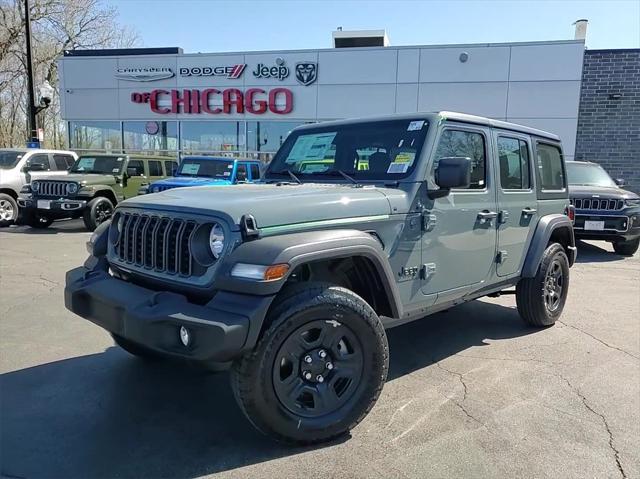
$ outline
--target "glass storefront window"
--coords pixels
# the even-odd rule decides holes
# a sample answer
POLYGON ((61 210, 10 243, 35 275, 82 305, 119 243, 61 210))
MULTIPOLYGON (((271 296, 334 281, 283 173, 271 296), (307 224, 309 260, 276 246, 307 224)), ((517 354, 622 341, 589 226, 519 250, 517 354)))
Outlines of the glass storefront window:
POLYGON ((122 148, 120 125, 120 121, 69 121, 70 140, 71 148, 82 152, 89 151, 108 152, 120 152, 122 148))
POLYGON ((124 148, 125 152, 139 152, 158 155, 175 154, 178 148, 178 129, 177 122, 173 121, 124 121, 123 126, 124 148))
POLYGON ((260 122, 254 121, 247 121, 247 150, 251 152, 262 152, 271 153, 276 152, 291 131, 296 127, 303 124, 304 122, 265 121, 260 122))
POLYGON ((181 124, 181 149, 183 153, 212 152, 224 152, 245 151, 245 145, 244 122, 212 121, 208 122, 184 121, 181 124))

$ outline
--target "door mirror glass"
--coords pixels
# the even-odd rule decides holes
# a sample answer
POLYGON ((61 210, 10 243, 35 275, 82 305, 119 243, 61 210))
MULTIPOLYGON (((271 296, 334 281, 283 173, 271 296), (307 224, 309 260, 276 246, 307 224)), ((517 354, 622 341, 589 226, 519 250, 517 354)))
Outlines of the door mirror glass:
POLYGON ((31 172, 40 171, 46 171, 45 166, 41 163, 29 163, 25 166, 24 170, 27 171, 33 171, 31 172))
POLYGON ((625 185, 625 180, 621 178, 617 178, 619 179, 615 179, 615 183, 620 187, 626 186, 625 185))
POLYGON ((439 159, 437 167, 435 171, 435 182, 441 189, 464 188, 470 187, 471 179, 471 159, 467 157, 447 157, 439 159))

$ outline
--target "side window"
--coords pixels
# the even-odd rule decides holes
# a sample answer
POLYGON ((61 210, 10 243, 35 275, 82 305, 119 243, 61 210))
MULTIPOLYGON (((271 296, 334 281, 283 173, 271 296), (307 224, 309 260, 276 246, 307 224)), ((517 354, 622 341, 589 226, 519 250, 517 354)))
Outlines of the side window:
POLYGON ((28 164, 31 166, 36 165, 40 165, 40 168, 38 168, 38 171, 50 171, 50 165, 49 158, 47 154, 36 154, 29 157, 28 164))
POLYGON ((260 178, 260 169, 258 165, 256 164, 251 164, 250 167, 251 177, 253 181, 259 180, 260 178))
POLYGON ((74 160, 72 156, 59 154, 54 154, 53 157, 57 170, 66 170, 70 168, 74 164, 74 160))
POLYGON ((486 186, 486 149, 484 136, 480 133, 470 131, 450 129, 445 129, 441 135, 435 157, 434 168, 437 167, 437 163, 440 158, 451 157, 465 157, 471 159, 471 182, 468 189, 484 189, 486 186))
POLYGON ((165 161, 164 165, 165 167, 166 175, 170 176, 174 176, 178 168, 178 164, 177 162, 169 161, 165 161))
POLYGON ((134 169, 135 169, 135 174, 132 176, 143 176, 145 175, 144 170, 144 164, 142 160, 130 160, 127 166, 127 170, 134 169))
POLYGON ((242 163, 238 163, 237 167, 236 176, 236 182, 242 182, 247 181, 247 169, 246 164, 242 163))
POLYGON ((160 161, 151 160, 150 159, 148 163, 149 169, 149 176, 163 176, 162 166, 160 161))
POLYGON ((527 142, 521 139, 512 138, 499 136, 497 140, 498 151, 500 172, 500 182, 502 189, 529 189, 531 185, 530 180, 530 163, 529 150, 527 142))
POLYGON ((537 153, 537 161, 538 173, 540 180, 541 190, 561 190, 565 188, 566 182, 564 175, 561 150, 557 147, 546 143, 537 143, 536 147, 537 153))

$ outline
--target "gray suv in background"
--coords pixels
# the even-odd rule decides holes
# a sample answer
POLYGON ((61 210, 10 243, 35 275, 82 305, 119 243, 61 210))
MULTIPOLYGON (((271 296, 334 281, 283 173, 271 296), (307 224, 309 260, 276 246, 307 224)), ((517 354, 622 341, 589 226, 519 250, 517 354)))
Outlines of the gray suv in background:
POLYGON ((58 150, 32 149, 0 149, 0 227, 12 224, 18 217, 19 210, 17 200, 19 194, 23 187, 34 179, 43 176, 55 176, 66 175, 68 170, 74 163, 78 156, 74 152, 58 150))
POLYGON ((536 327, 551 327, 562 313, 569 289, 569 269, 576 255, 562 148, 558 136, 531 128, 475 116, 446 112, 409 114, 307 125, 295 129, 280 147, 259 184, 183 188, 129 199, 119 204, 111 221, 100 225, 87 244, 91 255, 83 265, 66 273, 65 307, 108 331, 118 345, 135 356, 181 358, 216 368, 231 363, 231 385, 241 410, 257 429, 281 441, 306 444, 329 440, 355 427, 372 409, 386 381, 390 352, 384 330, 483 296, 514 293, 518 311, 525 322, 536 327))

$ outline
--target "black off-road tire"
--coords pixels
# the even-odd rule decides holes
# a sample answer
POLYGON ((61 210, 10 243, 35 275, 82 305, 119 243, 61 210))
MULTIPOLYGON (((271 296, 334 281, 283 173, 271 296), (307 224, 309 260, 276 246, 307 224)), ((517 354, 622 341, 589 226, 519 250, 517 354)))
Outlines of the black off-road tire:
POLYGON ((18 216, 19 208, 17 203, 15 199, 11 196, 5 193, 0 193, 0 227, 6 227, 14 223, 18 216))
POLYGON ((562 313, 569 289, 569 261, 563 247, 557 243, 550 243, 544 252, 536 275, 532 278, 522 278, 516 286, 516 299, 518 312, 524 321, 531 326, 540 327, 547 327, 553 325, 562 313), (561 289, 555 302, 555 307, 550 307, 549 300, 550 296, 549 291, 549 275, 554 271, 559 271, 562 280, 561 289))
POLYGON ((372 308, 360 297, 348 289, 324 283, 307 283, 286 290, 275 302, 266 320, 266 329, 254 349, 235 361, 231 370, 231 386, 238 404, 249 421, 261 432, 281 442, 305 445, 327 441, 342 435, 357 425, 370 411, 379 397, 387 376, 389 358, 387 338, 382 323, 372 308), (286 381, 290 378, 302 387, 301 395, 282 396, 282 370, 287 368, 285 357, 290 357, 293 371, 286 381), (327 361, 334 361, 335 369, 321 372, 312 382, 304 380, 304 368, 323 367, 325 359, 317 360, 326 349, 327 361), (349 380, 342 398, 338 388, 343 374, 351 374, 353 379, 349 380), (301 352, 300 361, 287 349, 288 344, 298 344, 301 352), (306 363, 312 354, 318 362, 312 365, 306 363), (317 329, 320 334, 314 339, 307 334, 317 329), (314 380, 326 373, 326 382, 314 380), (354 357, 361 357, 361 362, 354 361, 354 357), (328 404, 337 398, 337 403, 328 404))
POLYGON ((111 334, 112 337, 117 346, 121 347, 125 351, 134 356, 141 358, 145 360, 154 361, 161 359, 162 355, 141 345, 137 344, 115 334, 111 334))
POLYGON ((633 256, 636 252, 640 246, 640 238, 636 238, 635 240, 615 242, 613 243, 613 247, 616 254, 623 256, 633 256))
POLYGON ((90 231, 94 231, 100 224, 108 219, 112 216, 114 209, 113 203, 107 197, 97 197, 90 201, 83 213, 83 220, 86 228, 90 231), (105 211, 109 211, 108 212, 105 217, 105 211))

